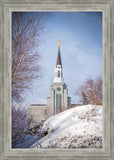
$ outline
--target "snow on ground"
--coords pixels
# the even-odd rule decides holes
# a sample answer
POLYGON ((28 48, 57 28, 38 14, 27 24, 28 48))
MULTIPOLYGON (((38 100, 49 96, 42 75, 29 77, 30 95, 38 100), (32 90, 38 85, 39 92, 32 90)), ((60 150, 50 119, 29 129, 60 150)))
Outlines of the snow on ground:
POLYGON ((102 148, 102 106, 88 105, 84 105, 82 106, 76 107, 65 111, 55 115, 47 119, 44 123, 42 130, 42 132, 47 132, 47 135, 39 140, 34 144, 30 147, 33 148, 79 148, 102 148))

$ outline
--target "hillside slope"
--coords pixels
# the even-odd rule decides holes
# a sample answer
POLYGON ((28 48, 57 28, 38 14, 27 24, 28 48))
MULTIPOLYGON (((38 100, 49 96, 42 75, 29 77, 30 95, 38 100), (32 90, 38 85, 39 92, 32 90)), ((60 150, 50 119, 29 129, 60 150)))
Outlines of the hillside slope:
POLYGON ((31 148, 102 148, 102 110, 103 106, 84 105, 85 106, 81 106, 70 109, 60 113, 51 117, 46 120, 41 131, 47 133, 47 135, 41 139, 31 146, 31 148))

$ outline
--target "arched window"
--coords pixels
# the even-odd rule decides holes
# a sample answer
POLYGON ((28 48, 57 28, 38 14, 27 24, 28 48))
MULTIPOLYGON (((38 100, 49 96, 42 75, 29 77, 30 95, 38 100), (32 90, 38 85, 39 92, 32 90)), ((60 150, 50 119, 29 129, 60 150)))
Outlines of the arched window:
POLYGON ((60 71, 58 71, 58 77, 60 77, 60 71))
POLYGON ((62 110, 61 101, 61 94, 56 94, 56 111, 59 112, 62 110))

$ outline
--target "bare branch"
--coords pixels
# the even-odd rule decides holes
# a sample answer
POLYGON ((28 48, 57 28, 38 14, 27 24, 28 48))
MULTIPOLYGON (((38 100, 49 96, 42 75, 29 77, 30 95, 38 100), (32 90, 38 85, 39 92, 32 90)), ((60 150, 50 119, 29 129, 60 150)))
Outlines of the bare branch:
POLYGON ((83 83, 85 84, 83 84, 77 89, 75 94, 79 96, 80 98, 80 102, 82 102, 82 104, 91 104, 102 105, 102 81, 101 77, 99 77, 93 80, 94 79, 88 79, 83 83))
POLYGON ((38 50, 41 40, 40 38, 43 33, 45 25, 50 15, 49 13, 41 12, 13 12, 12 15, 12 95, 13 99, 20 100, 18 101, 23 100, 24 96, 24 92, 28 90, 31 90, 33 86, 33 80, 37 78, 38 79, 40 78, 41 74, 41 69, 40 60, 41 56, 38 50))

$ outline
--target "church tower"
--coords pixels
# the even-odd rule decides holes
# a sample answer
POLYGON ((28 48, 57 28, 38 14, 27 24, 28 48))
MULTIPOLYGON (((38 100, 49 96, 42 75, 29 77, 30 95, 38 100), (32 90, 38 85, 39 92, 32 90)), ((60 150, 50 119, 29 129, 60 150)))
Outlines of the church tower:
POLYGON ((58 53, 57 60, 55 68, 54 82, 55 83, 63 83, 64 81, 63 74, 63 70, 61 57, 60 50, 60 41, 58 41, 58 53))
POLYGON ((58 53, 55 69, 54 76, 54 80, 51 86, 50 93, 50 97, 47 98, 47 104, 50 108, 51 106, 51 114, 53 115, 58 113, 66 109, 71 107, 71 97, 68 97, 68 91, 67 86, 64 82, 64 78, 63 67, 61 58, 60 47, 60 42, 58 39, 58 53))

